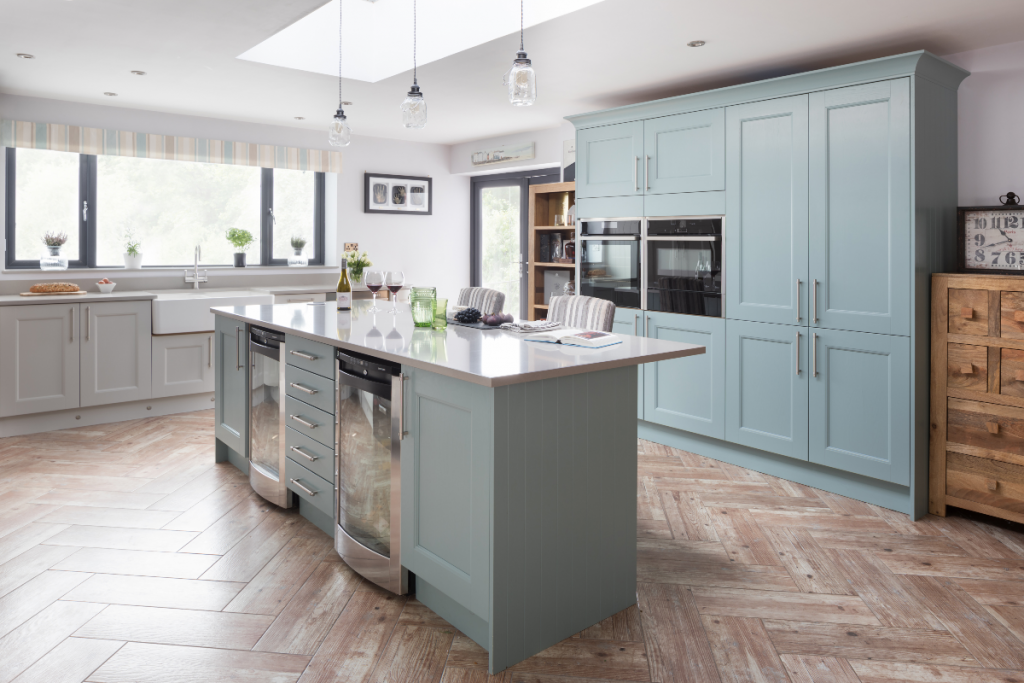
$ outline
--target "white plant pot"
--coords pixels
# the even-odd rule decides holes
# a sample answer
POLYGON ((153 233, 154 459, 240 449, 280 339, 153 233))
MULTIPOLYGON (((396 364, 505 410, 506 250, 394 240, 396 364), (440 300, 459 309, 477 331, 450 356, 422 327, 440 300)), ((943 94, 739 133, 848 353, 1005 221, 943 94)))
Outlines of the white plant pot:
POLYGON ((125 252, 124 256, 125 268, 131 270, 139 270, 142 268, 143 254, 140 254, 133 256, 125 252))

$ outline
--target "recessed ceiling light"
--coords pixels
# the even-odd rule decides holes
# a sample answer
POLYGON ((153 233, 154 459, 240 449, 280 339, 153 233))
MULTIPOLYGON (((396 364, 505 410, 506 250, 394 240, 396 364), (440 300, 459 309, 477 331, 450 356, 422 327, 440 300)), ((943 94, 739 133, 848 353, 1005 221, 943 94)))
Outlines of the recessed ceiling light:
POLYGON ((118 96, 118 94, 113 92, 104 92, 103 95, 110 97, 114 97, 118 96))
POLYGON ((34 59, 35 57, 34 55, 26 53, 17 53, 16 57, 23 59, 34 59))
POLYGON ((305 117, 301 116, 297 116, 293 118, 296 120, 300 120, 299 121, 305 120, 305 117))
POLYGON ((703 46, 707 43, 706 42, 702 40, 694 40, 696 41, 691 41, 686 44, 690 47, 699 47, 703 46))
POLYGON ((131 70, 131 74, 138 76, 143 76, 147 75, 147 73, 143 71, 135 70, 131 70))

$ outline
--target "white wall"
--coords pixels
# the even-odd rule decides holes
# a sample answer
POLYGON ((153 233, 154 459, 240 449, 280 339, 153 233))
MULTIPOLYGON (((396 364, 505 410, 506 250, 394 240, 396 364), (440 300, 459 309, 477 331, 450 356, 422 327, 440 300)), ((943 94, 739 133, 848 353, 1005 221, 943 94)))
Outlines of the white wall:
POLYGON ((1024 133, 1021 126, 1024 109, 1024 41, 965 52, 945 57, 950 61, 970 71, 971 75, 964 80, 958 91, 959 157, 959 206, 979 206, 999 205, 998 197, 1009 191, 1024 195, 1024 133))

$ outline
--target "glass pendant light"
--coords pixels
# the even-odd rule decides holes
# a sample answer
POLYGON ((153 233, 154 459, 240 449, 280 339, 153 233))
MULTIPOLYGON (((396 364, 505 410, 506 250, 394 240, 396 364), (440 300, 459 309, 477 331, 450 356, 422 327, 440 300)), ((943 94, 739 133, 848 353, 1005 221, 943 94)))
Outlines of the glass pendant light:
POLYGON ((351 142, 352 132, 343 109, 342 84, 342 17, 344 0, 339 0, 339 62, 338 79, 339 107, 329 127, 328 134, 329 143, 333 146, 340 147, 348 146, 351 142))
POLYGON ((510 103, 515 106, 529 106, 534 104, 537 98, 536 77, 531 60, 527 58, 527 54, 524 50, 523 39, 523 0, 521 0, 521 46, 510 70, 505 74, 504 83, 508 88, 510 103))
POLYGON ((400 107, 403 124, 406 128, 423 129, 427 122, 427 106, 423 94, 420 90, 417 79, 416 52, 416 31, 417 25, 416 0, 413 0, 414 10, 413 52, 414 64, 414 83, 400 107))

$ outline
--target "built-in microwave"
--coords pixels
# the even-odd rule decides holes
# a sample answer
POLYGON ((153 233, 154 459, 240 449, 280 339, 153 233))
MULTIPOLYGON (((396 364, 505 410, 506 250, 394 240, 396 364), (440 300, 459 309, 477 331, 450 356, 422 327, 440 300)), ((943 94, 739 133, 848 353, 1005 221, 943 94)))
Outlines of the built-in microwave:
POLYGON ((577 292, 582 295, 610 300, 619 308, 642 308, 642 218, 624 218, 606 219, 582 219, 579 224, 580 232, 577 247, 577 292))
POLYGON ((643 309, 648 310, 723 318, 723 237, 721 217, 660 217, 646 219, 645 251, 643 262, 643 309))

